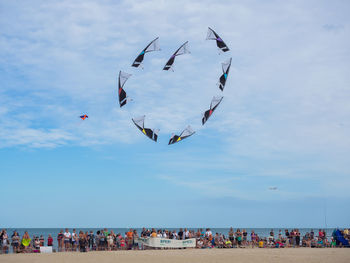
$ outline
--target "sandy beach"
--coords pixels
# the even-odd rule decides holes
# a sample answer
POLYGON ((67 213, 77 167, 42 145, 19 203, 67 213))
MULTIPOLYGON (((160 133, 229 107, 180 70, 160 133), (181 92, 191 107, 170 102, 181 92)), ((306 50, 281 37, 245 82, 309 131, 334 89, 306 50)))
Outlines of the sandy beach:
POLYGON ((32 263, 50 262, 55 263, 67 262, 90 263, 100 262, 107 263, 111 262, 134 263, 138 262, 147 263, 168 263, 187 262, 191 263, 228 262, 242 262, 240 263, 252 262, 271 263, 275 262, 324 263, 329 262, 346 263, 350 262, 350 249, 342 248, 317 249, 305 248, 265 249, 210 249, 200 250, 196 249, 178 250, 159 250, 137 251, 119 251, 105 252, 73 253, 35 254, 16 254, 0 255, 0 262, 19 263, 23 262, 32 263))

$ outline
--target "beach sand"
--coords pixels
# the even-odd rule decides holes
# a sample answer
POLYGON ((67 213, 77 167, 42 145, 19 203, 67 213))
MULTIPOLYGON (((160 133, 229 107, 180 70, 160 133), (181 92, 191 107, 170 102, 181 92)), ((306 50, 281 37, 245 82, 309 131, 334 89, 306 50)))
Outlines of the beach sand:
POLYGON ((23 262, 28 263, 63 263, 67 262, 86 263, 93 263, 98 262, 107 263, 111 262, 132 263, 176 263, 180 262, 189 263, 230 262, 240 263, 251 262, 268 263, 281 262, 286 263, 290 262, 321 263, 325 262, 350 263, 350 249, 344 248, 329 248, 325 249, 309 248, 295 248, 273 249, 258 249, 243 248, 241 249, 210 249, 158 250, 134 251, 115 251, 109 252, 105 251, 84 253, 76 252, 45 254, 16 254, 0 255, 0 262, 19 263, 23 262))

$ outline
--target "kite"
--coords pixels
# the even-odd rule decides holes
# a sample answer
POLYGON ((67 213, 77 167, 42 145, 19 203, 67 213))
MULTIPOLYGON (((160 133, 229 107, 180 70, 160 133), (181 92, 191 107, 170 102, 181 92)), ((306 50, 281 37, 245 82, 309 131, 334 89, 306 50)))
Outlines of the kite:
POLYGON ((225 86, 228 75, 230 69, 232 58, 230 58, 230 59, 223 63, 222 64, 222 69, 223 73, 220 78, 219 81, 218 85, 219 85, 220 90, 223 91, 225 86))
POLYGON ((175 60, 175 57, 181 55, 188 53, 190 53, 189 49, 188 48, 188 41, 185 42, 185 43, 178 48, 174 54, 173 54, 165 65, 163 69, 163 70, 167 70, 172 69, 172 66, 175 60))
POLYGON ((178 135, 173 134, 170 140, 169 141, 168 145, 173 144, 182 140, 194 134, 196 132, 192 130, 191 126, 187 126, 183 132, 178 136, 178 135))
POLYGON ((129 74, 121 71, 119 72, 118 85, 118 89, 119 101, 120 107, 124 106, 127 102, 128 98, 124 89, 123 88, 125 83, 131 75, 132 74, 129 74))
POLYGON ((205 123, 209 118, 221 102, 223 98, 224 97, 216 97, 214 96, 211 102, 210 109, 204 112, 202 120, 202 125, 206 124, 205 123))
POLYGON ((89 115, 84 114, 86 115, 82 115, 79 117, 83 120, 84 120, 89 117, 87 116, 89 115))
POLYGON ((144 126, 145 114, 144 116, 137 118, 133 118, 132 120, 138 129, 140 130, 148 137, 152 140, 156 142, 157 142, 158 135, 159 129, 153 129, 153 130, 148 128, 144 128, 144 126))
POLYGON ((145 53, 154 51, 158 51, 160 50, 158 42, 159 37, 158 37, 152 41, 147 45, 145 49, 142 50, 142 51, 137 57, 134 61, 132 65, 134 67, 139 67, 142 63, 143 62, 145 53))
POLYGON ((222 39, 219 36, 216 32, 209 27, 208 26, 208 31, 206 40, 216 40, 217 47, 222 51, 224 52, 229 51, 229 49, 222 39))
MULTIPOLYGON (((123 71, 119 71, 118 82, 118 97, 120 108, 128 104, 131 99, 127 95, 127 87, 125 90, 125 84, 132 75, 123 71)), ((139 53, 137 55, 131 66, 137 68, 143 68, 143 65, 146 53, 161 50, 159 46, 159 37, 156 37, 139 53)), ((132 119, 132 121, 139 130, 150 139, 155 142, 157 142, 159 134, 159 129, 149 128, 150 127, 145 128, 145 115, 134 119, 135 114, 132 119)), ((173 53, 171 53, 171 56, 163 67, 163 70, 168 71, 174 71, 176 57, 185 54, 191 53, 188 45, 188 41, 186 41, 173 53)), ((230 59, 221 62, 222 70, 217 76, 217 84, 222 92, 224 91, 226 84, 232 61, 232 58, 227 57, 230 59)), ((214 96, 211 101, 209 109, 205 107, 205 111, 202 116, 202 126, 206 123, 223 99, 223 96, 214 96)), ((196 133, 189 124, 181 133, 173 133, 167 145, 172 145, 189 137, 196 133)), ((209 27, 206 38, 208 40, 215 40, 220 53, 230 51, 227 45, 215 31, 209 27)), ((79 117, 83 120, 89 116, 84 115, 79 117)), ((80 121, 80 125, 84 122, 80 121)), ((269 190, 275 190, 274 188, 269 190)))

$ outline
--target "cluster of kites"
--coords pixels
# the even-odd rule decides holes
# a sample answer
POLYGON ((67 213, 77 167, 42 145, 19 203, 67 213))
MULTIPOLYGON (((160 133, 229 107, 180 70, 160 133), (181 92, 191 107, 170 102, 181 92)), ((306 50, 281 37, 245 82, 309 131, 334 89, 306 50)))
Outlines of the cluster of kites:
MULTIPOLYGON (((120 71, 118 78, 118 94, 120 107, 125 106, 130 100, 125 91, 124 86, 126 82, 131 76, 131 74, 120 71)), ((145 115, 135 118, 131 118, 136 127, 145 135, 153 141, 157 142, 159 129, 146 128, 144 125, 146 116, 145 115)), ((160 50, 158 41, 158 37, 153 40, 141 51, 132 64, 132 67, 141 67, 146 53, 160 50)), ((173 70, 173 66, 176 57, 185 54, 190 53, 188 47, 188 41, 187 41, 179 47, 168 60, 162 70, 173 70)), ((224 96, 214 96, 211 102, 208 110, 203 113, 202 121, 202 125, 204 125, 216 109, 220 104, 224 96)), ((206 40, 215 40, 220 52, 226 52, 230 50, 225 43, 217 33, 209 27, 206 40)), ((232 58, 222 63, 222 74, 219 79, 218 84, 219 89, 222 91, 224 90, 231 64, 232 58)), ((170 139, 168 145, 173 144, 178 142, 193 135, 195 132, 189 124, 179 135, 173 134, 170 139)), ((84 120, 89 117, 86 114, 79 117, 84 120)))

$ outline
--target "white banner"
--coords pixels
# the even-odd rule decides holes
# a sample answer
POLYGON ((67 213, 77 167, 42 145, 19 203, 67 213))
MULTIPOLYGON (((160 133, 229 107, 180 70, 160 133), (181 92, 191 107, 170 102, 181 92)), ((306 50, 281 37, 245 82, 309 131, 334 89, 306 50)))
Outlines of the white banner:
POLYGON ((53 246, 48 246, 46 247, 40 247, 40 253, 52 253, 53 252, 52 247, 53 246))
POLYGON ((192 248, 196 247, 196 239, 194 238, 184 240, 180 240, 161 238, 152 238, 146 237, 148 238, 138 238, 137 242, 136 240, 134 241, 146 246, 160 248, 184 248, 188 247, 188 248, 192 247, 192 248))

